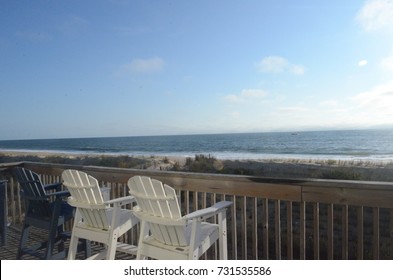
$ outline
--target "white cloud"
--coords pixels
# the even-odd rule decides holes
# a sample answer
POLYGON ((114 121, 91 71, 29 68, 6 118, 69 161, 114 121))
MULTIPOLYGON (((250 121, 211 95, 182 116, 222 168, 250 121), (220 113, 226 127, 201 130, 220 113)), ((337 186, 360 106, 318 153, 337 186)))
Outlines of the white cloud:
POLYGON ((282 72, 287 68, 289 63, 285 58, 276 56, 270 56, 264 58, 259 62, 257 66, 261 72, 265 72, 278 73, 282 72))
POLYGON ((257 69, 262 72, 269 73, 280 73, 288 71, 293 74, 298 75, 303 75, 305 71, 305 70, 304 66, 290 63, 287 59, 279 56, 270 56, 263 58, 261 61, 256 64, 257 69))
POLYGON ((384 84, 377 86, 370 90, 359 94, 353 97, 352 96, 352 100, 362 109, 363 113, 368 113, 371 118, 376 118, 380 119, 384 117, 389 116, 389 120, 393 121, 392 116, 393 118, 393 82, 389 82, 391 83, 384 84))
POLYGON ((234 119, 239 119, 241 115, 238 111, 235 111, 231 113, 231 117, 234 119))
POLYGON ((291 65, 290 70, 293 74, 298 75, 303 75, 305 71, 305 70, 304 66, 300 65, 291 65))
POLYGON ((361 66, 366 66, 368 63, 368 61, 366 60, 362 60, 358 62, 358 66, 363 67, 361 66))
POLYGON ((374 31, 383 29, 387 28, 391 29, 393 26, 393 0, 373 0, 365 2, 365 4, 358 13, 356 19, 363 27, 367 31, 374 31))
POLYGON ((320 103, 319 105, 323 107, 335 107, 339 105, 337 104, 339 104, 337 100, 329 99, 331 100, 325 100, 321 102, 320 103))
POLYGON ((244 98, 261 98, 266 96, 267 94, 264 90, 258 89, 245 89, 241 92, 240 96, 244 98))
POLYGON ((164 65, 164 60, 158 57, 153 57, 155 58, 141 59, 139 58, 135 59, 129 64, 123 66, 123 70, 128 71, 134 73, 148 73, 160 71, 163 69, 164 65))
POLYGON ((288 106, 286 107, 282 107, 278 108, 279 111, 287 113, 296 113, 308 111, 308 109, 302 106, 288 106))
POLYGON ((338 115, 336 114, 340 114, 347 113, 349 109, 343 102, 343 100, 339 100, 329 99, 330 100, 325 100, 320 102, 318 105, 318 112, 323 114, 333 116, 334 114, 337 118, 338 115))
POLYGON ((265 97, 266 95, 267 97, 267 92, 263 90, 259 89, 243 89, 240 94, 232 94, 225 96, 225 98, 228 102, 235 103, 245 102, 249 100, 256 99, 260 99, 265 97))
POLYGON ((390 54, 387 57, 383 58, 380 64, 381 66, 384 70, 393 71, 393 49, 390 54))
POLYGON ((232 103, 236 103, 244 101, 238 96, 233 94, 231 94, 226 96, 225 95, 225 99, 229 102, 232 103))

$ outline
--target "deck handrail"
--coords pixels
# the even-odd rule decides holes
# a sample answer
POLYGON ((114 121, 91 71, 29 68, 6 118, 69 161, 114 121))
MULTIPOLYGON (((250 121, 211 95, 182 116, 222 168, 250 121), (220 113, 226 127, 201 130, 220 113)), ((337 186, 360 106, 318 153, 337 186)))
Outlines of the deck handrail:
MULTIPOLYGON (((160 180, 176 189, 183 198, 182 207, 186 213, 209 206, 220 200, 231 200, 233 205, 228 216, 228 239, 231 259, 369 259, 393 259, 393 182, 379 182, 313 179, 268 178, 251 176, 146 170, 29 162, 7 164, 0 164, 0 170, 5 171, 16 166, 22 166, 41 174, 46 184, 58 181, 63 170, 71 168, 78 169, 90 174, 103 184, 111 187, 112 198, 127 195, 126 183, 130 177, 137 175, 147 176, 160 180)), ((19 197, 17 183, 9 176, 8 188, 9 204, 9 215, 14 223, 20 223, 23 215, 23 206, 19 197)))

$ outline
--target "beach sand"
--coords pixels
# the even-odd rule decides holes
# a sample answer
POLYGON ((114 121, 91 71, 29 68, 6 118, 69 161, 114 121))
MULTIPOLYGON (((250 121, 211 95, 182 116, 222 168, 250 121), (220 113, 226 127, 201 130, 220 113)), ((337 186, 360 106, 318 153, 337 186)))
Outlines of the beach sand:
POLYGON ((219 159, 206 155, 196 155, 195 158, 170 156, 135 156, 116 154, 97 154, 32 151, 0 151, 0 163, 10 162, 31 161, 81 165, 92 165, 114 167, 155 170, 217 173, 259 176, 281 178, 307 178, 330 179, 369 180, 370 181, 393 181, 393 163, 391 162, 348 160, 324 160, 291 158, 253 159, 219 159))
POLYGON ((60 159, 69 160, 70 162, 75 161, 75 164, 84 164, 84 162, 93 162, 96 160, 98 164, 101 161, 106 159, 113 162, 114 167, 128 157, 130 160, 134 159, 139 162, 139 166, 134 166, 137 168, 164 170, 170 170, 176 163, 180 166, 184 166, 186 162, 186 157, 165 156, 134 156, 119 154, 77 153, 56 152, 42 151, 18 151, 9 150, 5 151, 0 151, 0 163, 5 162, 32 161, 36 160, 41 161, 57 163, 55 162, 60 159))

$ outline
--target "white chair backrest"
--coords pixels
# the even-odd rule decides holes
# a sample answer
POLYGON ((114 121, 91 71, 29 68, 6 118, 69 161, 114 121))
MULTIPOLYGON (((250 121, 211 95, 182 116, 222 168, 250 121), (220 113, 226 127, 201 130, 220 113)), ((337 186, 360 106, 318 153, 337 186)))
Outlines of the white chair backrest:
POLYGON ((170 223, 165 224, 165 221, 174 220, 182 220, 181 213, 175 190, 159 181, 148 177, 136 176, 130 179, 128 183, 130 194, 134 196, 141 211, 144 215, 149 215, 158 218, 162 218, 163 222, 154 223, 151 219, 149 220, 151 235, 153 237, 164 244, 176 246, 188 246, 190 241, 186 239, 184 223, 183 225, 169 225, 170 223))
POLYGON ((84 222, 90 227, 102 229, 108 229, 110 225, 108 219, 106 211, 106 207, 97 179, 83 172, 76 170, 65 170, 62 174, 63 183, 67 188, 71 195, 68 200, 69 204, 77 208, 84 222))

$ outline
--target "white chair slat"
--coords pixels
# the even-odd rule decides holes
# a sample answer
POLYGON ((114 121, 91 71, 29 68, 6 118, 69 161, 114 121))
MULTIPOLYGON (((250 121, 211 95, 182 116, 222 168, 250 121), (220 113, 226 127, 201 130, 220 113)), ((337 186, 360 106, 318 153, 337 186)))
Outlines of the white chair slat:
POLYGON ((167 196, 173 198, 169 200, 168 201, 168 209, 171 214, 171 217, 174 219, 180 219, 181 217, 181 212, 180 207, 175 190, 169 186, 168 185, 164 185, 165 189, 165 194, 166 192, 167 196))
POLYGON ((150 200, 146 199, 148 196, 147 191, 146 193, 145 185, 149 185, 150 184, 149 180, 145 180, 145 182, 141 181, 145 178, 138 177, 135 181, 136 189, 136 199, 139 207, 145 211, 149 213, 153 213, 153 208, 150 202, 150 200), (138 195, 141 194, 142 196, 138 195))
POLYGON ((154 199, 156 198, 157 198, 156 189, 158 189, 162 188, 162 186, 159 181, 152 180, 149 178, 145 177, 144 179, 145 183, 144 183, 143 187, 145 191, 148 203, 148 204, 152 208, 147 208, 148 212, 155 216, 161 217, 163 214, 160 205, 159 200, 154 199), (149 197, 153 198, 153 199, 149 199, 149 197))
MULTIPOLYGON (((90 240, 102 243, 106 245, 104 250, 91 257, 91 259, 103 258, 108 259, 114 259, 117 246, 117 239, 138 223, 138 219, 133 214, 131 210, 121 208, 120 203, 111 203, 106 204, 97 179, 83 172, 75 170, 65 170, 62 174, 64 184, 69 190, 71 194, 69 204, 77 206, 79 220, 75 219, 74 225, 72 233, 68 259, 75 259, 77 244, 79 238, 90 240)), ((131 199, 124 199, 130 203, 131 199)))
POLYGON ((225 209, 231 205, 231 203, 218 203, 211 207, 198 212, 192 213, 184 217, 181 216, 180 205, 174 189, 157 180, 141 176, 136 176, 129 179, 128 184, 130 194, 135 197, 138 205, 134 210, 136 214, 141 220, 141 227, 143 231, 139 238, 138 252, 137 259, 148 257, 158 259, 197 259, 216 242, 219 241, 220 255, 221 259, 227 259, 226 228, 226 222, 225 209), (220 216, 216 220, 219 224, 202 222, 204 216, 199 215, 200 213, 212 216, 216 215, 220 216))

